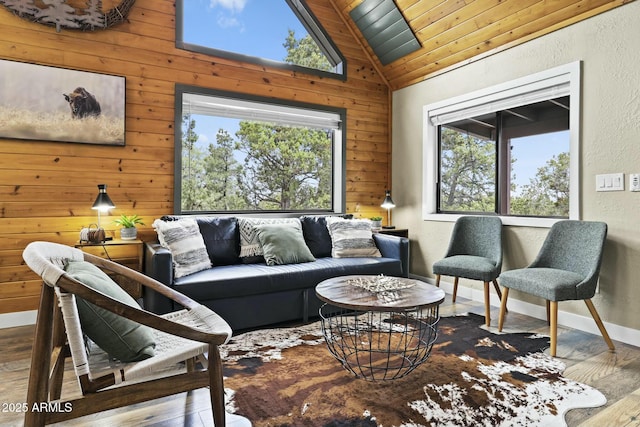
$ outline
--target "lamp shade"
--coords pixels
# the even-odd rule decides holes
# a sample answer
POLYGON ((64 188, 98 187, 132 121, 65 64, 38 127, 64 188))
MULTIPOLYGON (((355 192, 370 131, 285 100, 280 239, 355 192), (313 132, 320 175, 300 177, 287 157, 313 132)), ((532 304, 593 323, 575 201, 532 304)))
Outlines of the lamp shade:
POLYGON ((385 198, 384 199, 382 204, 381 205, 382 208, 386 209, 390 209, 395 207, 395 204, 392 199, 389 190, 386 190, 385 198))
POLYGON ((104 212, 108 210, 116 207, 108 195, 106 191, 107 184, 98 184, 99 193, 92 207, 92 209, 104 212))

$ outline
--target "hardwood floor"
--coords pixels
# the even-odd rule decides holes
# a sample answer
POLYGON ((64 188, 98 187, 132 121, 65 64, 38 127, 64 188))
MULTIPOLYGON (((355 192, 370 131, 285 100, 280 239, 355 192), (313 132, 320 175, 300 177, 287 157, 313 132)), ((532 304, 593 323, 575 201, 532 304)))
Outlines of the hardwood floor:
MULTIPOLYGON (((564 328, 558 331, 558 356, 567 366, 564 376, 590 385, 601 391, 609 401, 604 407, 572 410, 565 416, 569 426, 597 427, 610 426, 640 426, 640 348, 616 342, 616 352, 610 352, 601 336, 564 328)), ((148 426, 163 427, 186 426, 193 427, 212 426, 208 391, 204 389, 85 417, 64 423, 64 426, 148 426)), ((0 330, 0 426, 23 426, 23 415, 11 405, 25 402, 33 329, 32 325, 0 330)), ((515 313, 509 313, 505 321, 505 331, 527 331, 548 333, 545 322, 515 313)), ((447 316, 471 312, 484 315, 484 305, 458 297, 457 304, 450 304, 451 296, 449 294, 441 307, 441 316, 447 316)), ((68 366, 64 392, 77 393, 77 387, 68 366)), ((498 312, 496 307, 492 312, 492 328, 496 328, 498 312)))

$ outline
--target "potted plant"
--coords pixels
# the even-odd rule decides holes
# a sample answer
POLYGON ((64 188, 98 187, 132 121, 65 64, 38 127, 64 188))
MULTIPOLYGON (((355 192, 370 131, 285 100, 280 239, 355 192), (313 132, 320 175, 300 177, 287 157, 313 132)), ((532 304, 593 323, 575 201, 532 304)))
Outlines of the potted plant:
POLYGON ((113 222, 121 226, 120 233, 122 240, 135 240, 137 237, 137 230, 136 225, 145 225, 141 217, 135 214, 130 216, 126 215, 122 215, 118 218, 113 222))
POLYGON ((377 229, 381 228, 382 224, 382 219, 384 219, 380 216, 375 216, 370 218, 371 222, 372 220, 372 227, 373 229, 377 229))

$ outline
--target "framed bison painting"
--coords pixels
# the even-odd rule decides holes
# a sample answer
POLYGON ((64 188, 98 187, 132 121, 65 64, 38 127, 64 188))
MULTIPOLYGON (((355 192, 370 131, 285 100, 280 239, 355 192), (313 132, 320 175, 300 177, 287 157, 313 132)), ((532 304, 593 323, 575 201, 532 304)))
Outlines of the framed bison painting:
POLYGON ((0 138, 85 143, 90 144, 125 145, 125 77, 72 70, 4 60, 0 60, 0 138))

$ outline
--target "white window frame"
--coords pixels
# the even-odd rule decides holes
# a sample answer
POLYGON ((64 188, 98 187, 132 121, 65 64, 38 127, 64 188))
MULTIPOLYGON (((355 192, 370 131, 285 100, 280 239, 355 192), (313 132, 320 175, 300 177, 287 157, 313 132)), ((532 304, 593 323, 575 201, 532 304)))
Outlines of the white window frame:
MULTIPOLYGON (((454 221, 463 214, 447 214, 437 213, 438 147, 437 129, 439 125, 444 124, 485 113, 492 112, 567 95, 570 96, 569 126, 570 148, 570 184, 569 219, 580 219, 580 172, 579 168, 580 150, 581 61, 577 61, 565 65, 449 99, 423 106, 423 197, 422 214, 423 220, 440 221, 454 221)), ((559 220, 558 218, 500 216, 503 224, 510 225, 540 227, 549 227, 559 220)))

